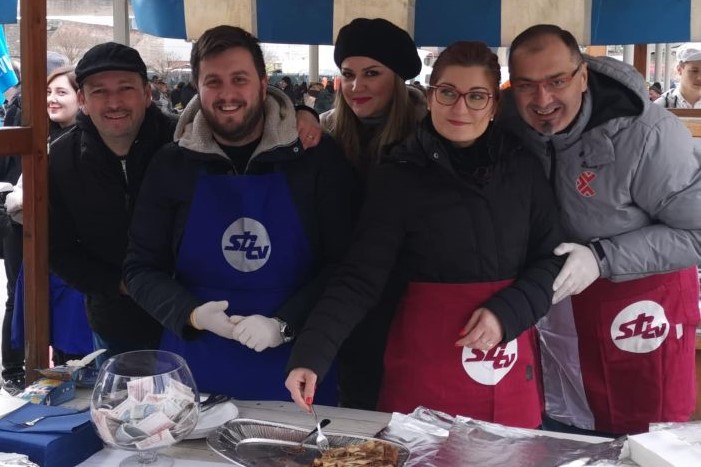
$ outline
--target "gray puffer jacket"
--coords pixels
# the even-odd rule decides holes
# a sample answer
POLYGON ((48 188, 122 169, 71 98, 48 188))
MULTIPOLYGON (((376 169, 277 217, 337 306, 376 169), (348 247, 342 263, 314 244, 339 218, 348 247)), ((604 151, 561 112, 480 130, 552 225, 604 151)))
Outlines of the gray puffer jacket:
POLYGON ((616 281, 631 280, 645 275, 684 268, 701 262, 701 161, 699 155, 694 153, 690 133, 675 115, 649 101, 646 88, 641 76, 631 66, 607 57, 584 57, 588 66, 588 91, 584 93, 582 108, 577 119, 566 132, 550 135, 541 135, 532 129, 517 115, 511 94, 507 93, 502 121, 540 158, 555 190, 561 208, 561 220, 566 233, 574 241, 590 245, 599 261, 601 276, 616 281))

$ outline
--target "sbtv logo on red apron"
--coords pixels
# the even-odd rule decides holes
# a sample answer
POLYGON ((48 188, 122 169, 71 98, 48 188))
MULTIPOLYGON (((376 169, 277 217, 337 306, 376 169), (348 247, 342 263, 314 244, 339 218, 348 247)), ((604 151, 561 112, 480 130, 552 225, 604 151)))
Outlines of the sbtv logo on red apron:
POLYGON ((267 231, 261 223, 252 218, 242 217, 233 222, 225 231, 222 237, 222 248, 223 254, 227 262, 235 269, 242 272, 252 272, 257 270, 264 266, 270 257, 271 251, 271 242, 267 231))
POLYGON ((518 350, 517 339, 513 340, 504 345, 496 346, 486 351, 464 347, 462 353, 462 364, 465 371, 472 380, 484 385, 495 385, 499 383, 514 366, 518 357, 518 350))
POLYGON ((645 300, 631 304, 620 311, 613 321, 611 328, 611 336, 615 345, 621 350, 636 353, 647 353, 656 350, 664 341, 669 333, 670 326, 662 306, 655 301, 645 300))

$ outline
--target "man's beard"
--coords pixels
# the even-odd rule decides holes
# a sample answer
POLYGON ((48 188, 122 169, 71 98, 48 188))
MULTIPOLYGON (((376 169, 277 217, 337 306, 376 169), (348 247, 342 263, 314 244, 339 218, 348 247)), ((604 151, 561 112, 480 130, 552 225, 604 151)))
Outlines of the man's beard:
POLYGON ((234 143, 248 138, 264 117, 264 109, 263 102, 264 96, 261 90, 258 101, 251 104, 245 114, 242 122, 233 128, 230 126, 220 124, 209 109, 202 108, 204 116, 214 134, 219 136, 225 141, 229 143, 234 143))
POLYGON ((547 121, 545 122, 540 122, 538 132, 544 135, 550 135, 554 134, 554 126, 553 126, 552 122, 547 121))

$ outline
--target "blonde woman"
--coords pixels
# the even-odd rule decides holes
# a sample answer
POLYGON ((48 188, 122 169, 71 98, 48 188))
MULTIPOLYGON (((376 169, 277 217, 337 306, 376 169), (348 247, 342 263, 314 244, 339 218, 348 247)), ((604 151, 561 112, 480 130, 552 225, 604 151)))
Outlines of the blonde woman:
POLYGON ((406 32, 387 20, 359 18, 340 29, 335 45, 334 59, 341 72, 341 86, 336 98, 335 108, 321 115, 321 125, 334 136, 363 178, 367 176, 369 169, 379 161, 379 155, 388 148, 413 133, 417 122, 426 115, 426 100, 418 90, 405 85, 405 81, 413 78, 420 73, 421 61, 414 42, 406 32))

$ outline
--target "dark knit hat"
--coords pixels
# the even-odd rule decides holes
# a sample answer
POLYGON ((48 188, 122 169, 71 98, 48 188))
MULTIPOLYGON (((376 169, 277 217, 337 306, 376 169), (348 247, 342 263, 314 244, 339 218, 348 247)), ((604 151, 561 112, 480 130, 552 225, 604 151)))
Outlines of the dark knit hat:
POLYGON ((421 62, 415 43, 407 32, 387 20, 380 18, 371 19, 358 17, 340 29, 335 43, 334 60, 339 69, 344 59, 353 56, 362 56, 371 58, 381 63, 391 69, 405 80, 411 79, 419 74, 421 69, 421 62))
POLYGON ((78 63, 75 70, 76 78, 78 85, 81 86, 86 78, 94 74, 105 71, 126 71, 138 73, 146 82, 147 78, 147 73, 146 66, 138 52, 134 49, 125 45, 112 42, 107 42, 95 46, 86 52, 78 63))

